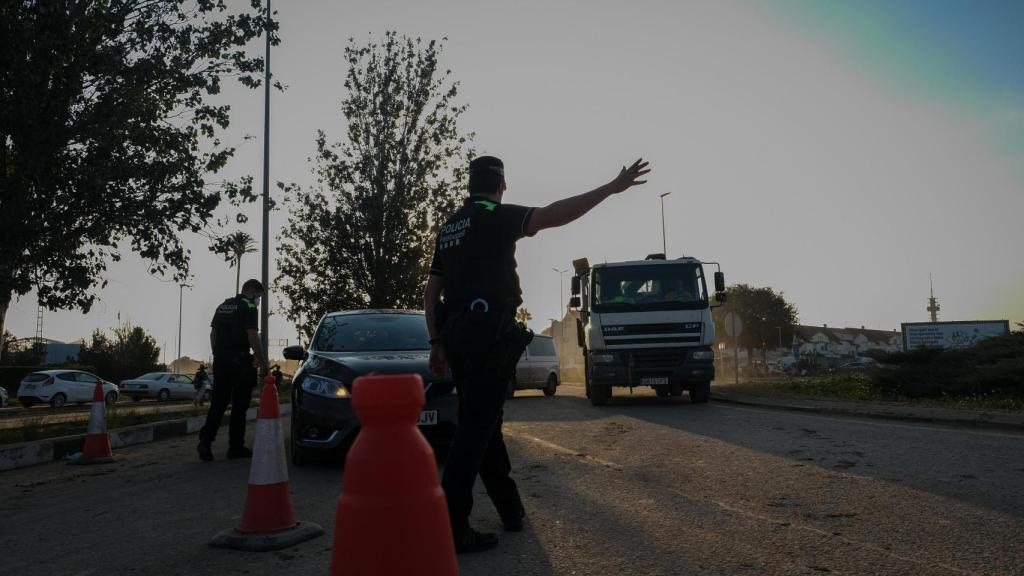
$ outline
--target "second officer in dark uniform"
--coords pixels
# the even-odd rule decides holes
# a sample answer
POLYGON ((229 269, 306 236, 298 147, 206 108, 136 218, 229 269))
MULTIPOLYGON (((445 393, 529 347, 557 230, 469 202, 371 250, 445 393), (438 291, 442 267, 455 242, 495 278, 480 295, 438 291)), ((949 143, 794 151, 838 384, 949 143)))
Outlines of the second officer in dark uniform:
POLYGON ((243 284, 241 293, 224 301, 216 310, 211 325, 211 343, 214 359, 213 367, 214 378, 211 402, 205 423, 199 433, 198 454, 201 460, 208 461, 213 460, 212 445, 224 414, 230 403, 232 409, 230 417, 228 458, 241 458, 250 457, 252 453, 245 445, 246 413, 251 403, 253 389, 257 383, 256 361, 263 375, 268 371, 267 360, 263 356, 258 326, 258 300, 265 292, 261 282, 252 278, 243 284))
POLYGON ((442 477, 457 552, 472 552, 495 547, 498 537, 473 530, 467 523, 473 505, 472 488, 478 473, 507 530, 522 530, 525 511, 515 483, 510 476, 511 465, 501 432, 506 384, 531 335, 514 317, 522 299, 515 255, 515 242, 540 230, 562 226, 580 217, 609 196, 645 182, 637 179, 649 171, 642 159, 623 169, 614 180, 589 192, 557 201, 540 209, 501 203, 506 189, 504 165, 498 158, 487 156, 474 159, 469 166, 469 196, 462 207, 446 220, 435 242, 435 250, 425 290, 424 302, 431 346, 431 369, 440 376, 450 368, 459 394, 459 422, 442 477))

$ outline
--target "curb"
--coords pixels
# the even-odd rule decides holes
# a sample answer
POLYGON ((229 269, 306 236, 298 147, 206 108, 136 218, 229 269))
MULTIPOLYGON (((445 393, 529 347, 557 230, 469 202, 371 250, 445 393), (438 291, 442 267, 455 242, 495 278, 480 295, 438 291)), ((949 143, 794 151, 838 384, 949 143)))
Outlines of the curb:
POLYGON ((808 400, 788 401, 765 397, 717 393, 713 392, 710 398, 716 402, 801 412, 858 417, 981 428, 1017 431, 1024 431, 1024 414, 1019 415, 1007 413, 976 411, 961 411, 930 407, 884 406, 838 401, 824 401, 808 400))
MULTIPOLYGON (((81 452, 85 435, 59 437, 12 445, 0 446, 0 472, 64 459, 73 454, 81 452)), ((109 431, 111 446, 114 449, 197 433, 205 421, 205 415, 187 418, 139 425, 109 431)), ((258 407, 252 407, 247 411, 246 420, 251 421, 256 419, 258 407)), ((283 416, 291 413, 291 404, 282 404, 279 411, 283 416)))

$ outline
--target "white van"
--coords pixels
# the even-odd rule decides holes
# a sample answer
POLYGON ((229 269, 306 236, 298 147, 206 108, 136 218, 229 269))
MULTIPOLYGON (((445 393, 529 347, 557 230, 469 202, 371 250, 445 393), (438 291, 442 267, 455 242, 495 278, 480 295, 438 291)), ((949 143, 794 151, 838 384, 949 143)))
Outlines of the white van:
POLYGON ((518 362, 515 375, 509 384, 508 397, 513 397, 515 390, 538 389, 542 390, 546 396, 553 396, 560 382, 559 364, 552 338, 548 336, 535 335, 518 362))

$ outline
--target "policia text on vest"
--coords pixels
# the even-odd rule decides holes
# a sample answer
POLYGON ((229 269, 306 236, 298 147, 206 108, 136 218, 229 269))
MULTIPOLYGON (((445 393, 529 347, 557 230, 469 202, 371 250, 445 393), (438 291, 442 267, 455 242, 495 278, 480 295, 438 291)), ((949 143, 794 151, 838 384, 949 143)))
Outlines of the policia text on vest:
POLYGON ((532 334, 513 319, 522 297, 515 256, 516 242, 541 230, 561 226, 578 219, 607 198, 645 181, 638 179, 649 171, 642 158, 623 170, 612 181, 593 190, 536 208, 501 203, 506 189, 504 165, 498 158, 487 156, 474 159, 469 165, 468 200, 445 221, 435 242, 433 258, 423 298, 431 344, 431 370, 441 376, 450 370, 459 394, 459 422, 442 477, 456 548, 458 552, 474 552, 497 546, 497 536, 477 532, 467 525, 473 503, 472 488, 478 473, 507 530, 522 530, 525 512, 514 480, 510 477, 511 465, 501 432, 506 383, 532 334))

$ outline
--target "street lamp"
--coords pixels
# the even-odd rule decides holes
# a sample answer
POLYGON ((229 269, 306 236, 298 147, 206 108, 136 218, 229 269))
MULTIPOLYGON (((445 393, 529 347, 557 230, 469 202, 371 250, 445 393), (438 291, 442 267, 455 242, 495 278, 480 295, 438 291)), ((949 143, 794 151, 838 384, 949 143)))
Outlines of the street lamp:
POLYGON ((179 313, 178 324, 177 347, 177 352, 174 371, 177 372, 179 367, 179 361, 181 357, 181 340, 182 326, 183 288, 186 287, 192 288, 192 285, 183 284, 179 284, 179 313))
POLYGON ((564 273, 568 272, 568 269, 564 270, 560 270, 556 268, 552 268, 552 270, 558 272, 560 275, 559 293, 560 297, 560 309, 559 316, 560 318, 564 317, 565 313, 564 301, 563 290, 563 281, 564 273))
POLYGON ((262 270, 261 277, 264 293, 261 299, 260 322, 260 328, 262 352, 264 359, 268 358, 269 336, 268 324, 269 314, 269 214, 270 210, 269 179, 270 133, 270 106, 271 84, 270 54, 271 44, 271 21, 272 15, 271 0, 267 0, 267 8, 265 28, 264 32, 266 45, 264 89, 265 100, 264 139, 262 214, 262 270))
POLYGON ((663 253, 667 257, 666 239, 665 228, 664 205, 664 198, 672 193, 670 192, 667 192, 660 194, 661 204, 661 218, 662 222, 663 242, 663 253))

